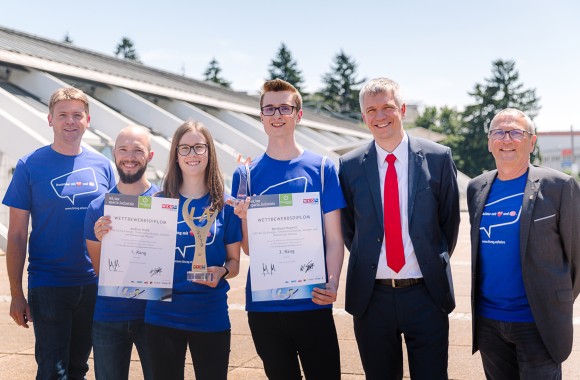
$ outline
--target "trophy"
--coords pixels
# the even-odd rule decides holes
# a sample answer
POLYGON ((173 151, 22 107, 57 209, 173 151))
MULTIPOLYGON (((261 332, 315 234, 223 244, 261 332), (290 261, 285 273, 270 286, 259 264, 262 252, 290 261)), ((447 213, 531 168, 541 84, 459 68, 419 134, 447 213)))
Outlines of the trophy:
POLYGON ((187 280, 192 282, 196 280, 209 281, 213 281, 213 273, 207 272, 206 247, 206 240, 209 232, 218 214, 218 210, 211 211, 210 208, 205 209, 203 213, 200 217, 194 217, 195 207, 192 208, 191 212, 188 212, 189 205, 194 198, 188 198, 185 202, 182 208, 182 215, 184 220, 191 230, 194 235, 195 241, 195 251, 191 271, 187 271, 187 280), (194 222, 196 219, 201 226, 197 226, 194 222))
POLYGON ((240 200, 245 201, 246 198, 248 194, 247 189, 247 176, 249 176, 249 173, 247 169, 246 174, 246 176, 242 175, 240 175, 240 182, 238 188, 237 196, 237 200, 240 200))

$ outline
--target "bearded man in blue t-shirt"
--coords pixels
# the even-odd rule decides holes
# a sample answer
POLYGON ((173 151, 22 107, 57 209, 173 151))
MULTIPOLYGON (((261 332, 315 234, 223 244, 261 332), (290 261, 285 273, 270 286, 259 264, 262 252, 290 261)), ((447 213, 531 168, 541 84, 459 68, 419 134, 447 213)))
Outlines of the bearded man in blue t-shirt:
POLYGON ((90 123, 88 98, 81 90, 71 87, 59 89, 52 94, 49 104, 48 124, 53 128, 54 142, 23 157, 18 162, 12 179, 2 203, 10 208, 10 214, 6 258, 11 294, 10 314, 16 324, 28 328, 28 322, 33 322, 35 337, 35 356, 38 366, 36 379, 83 379, 88 369, 87 361, 91 350, 91 334, 93 313, 97 290, 95 273, 84 247, 83 225, 86 209, 91 201, 115 185, 115 177, 110 161, 101 155, 81 146, 82 138, 90 123), (27 247, 29 241, 28 258, 28 301, 24 294, 22 282, 27 247), (33 223, 29 240, 28 229, 29 219, 33 223))
MULTIPOLYGON (((144 320, 147 301, 141 297, 137 298, 130 292, 121 292, 128 289, 120 287, 100 286, 93 319, 93 353, 96 379, 128 379, 132 350, 134 344, 139 354, 144 380, 153 379, 145 334, 144 320)), ((120 182, 109 192, 116 194, 152 196, 160 190, 156 185, 149 182, 146 176, 146 170, 155 153, 151 150, 151 133, 143 126, 128 126, 120 131, 116 139, 113 154, 120 182)), ((111 230, 111 218, 104 215, 105 193, 91 202, 86 213, 84 228, 87 249, 97 276, 99 272, 101 253, 101 243, 103 236, 111 230)))

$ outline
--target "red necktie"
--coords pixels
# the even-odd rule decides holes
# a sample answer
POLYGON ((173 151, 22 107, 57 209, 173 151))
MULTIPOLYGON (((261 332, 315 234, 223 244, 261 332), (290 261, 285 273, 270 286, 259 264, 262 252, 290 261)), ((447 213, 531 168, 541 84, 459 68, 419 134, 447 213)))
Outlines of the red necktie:
POLYGON ((397 158, 392 154, 388 154, 386 158, 388 165, 384 186, 384 211, 383 215, 384 219, 385 239, 387 266, 397 273, 401 270, 405 263, 404 250, 403 248, 399 201, 397 173, 394 164, 397 158))

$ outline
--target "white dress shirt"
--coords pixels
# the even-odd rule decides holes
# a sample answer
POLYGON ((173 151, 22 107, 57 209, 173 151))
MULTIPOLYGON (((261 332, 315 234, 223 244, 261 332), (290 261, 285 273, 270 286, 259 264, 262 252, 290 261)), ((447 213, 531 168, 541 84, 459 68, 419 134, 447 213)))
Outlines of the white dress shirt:
POLYGON ((396 156, 395 167, 397 174, 399 198, 400 217, 401 221, 403 243, 405 258, 405 264, 398 274, 387 266, 384 239, 381 249, 376 276, 377 279, 398 279, 419 278, 423 277, 420 269, 417 260, 409 233, 408 202, 409 179, 408 174, 408 167, 409 159, 408 148, 409 142, 407 134, 405 132, 403 139, 393 152, 389 152, 383 149, 375 142, 375 146, 377 153, 377 161, 380 181, 381 201, 384 209, 384 185, 388 164, 385 159, 388 154, 391 153, 396 156))

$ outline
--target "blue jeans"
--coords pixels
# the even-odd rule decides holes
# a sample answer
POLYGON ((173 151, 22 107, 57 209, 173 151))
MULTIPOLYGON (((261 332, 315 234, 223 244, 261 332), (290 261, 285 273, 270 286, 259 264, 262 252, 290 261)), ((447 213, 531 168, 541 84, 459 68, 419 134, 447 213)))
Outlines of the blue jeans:
POLYGON ((133 320, 135 321, 109 322, 93 321, 93 351, 96 380, 115 380, 128 379, 132 348, 134 343, 138 352, 142 368, 144 380, 152 380, 152 375, 143 320, 133 320))
POLYGON ((95 283, 90 285, 69 287, 39 287, 28 289, 28 300, 32 317, 35 336, 35 357, 38 366, 36 380, 42 380, 79 380, 84 379, 88 369, 88 360, 92 345, 91 338, 92 322, 97 290, 95 283))
POLYGON ((543 379, 561 380, 562 376, 561 363, 554 362, 547 350, 540 336, 535 323, 519 322, 507 322, 492 320, 477 315, 476 336, 478 345, 481 355, 486 378, 493 380, 532 379, 536 380, 543 379))

